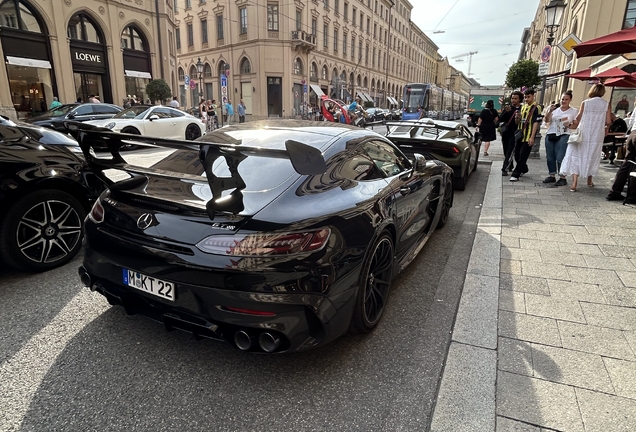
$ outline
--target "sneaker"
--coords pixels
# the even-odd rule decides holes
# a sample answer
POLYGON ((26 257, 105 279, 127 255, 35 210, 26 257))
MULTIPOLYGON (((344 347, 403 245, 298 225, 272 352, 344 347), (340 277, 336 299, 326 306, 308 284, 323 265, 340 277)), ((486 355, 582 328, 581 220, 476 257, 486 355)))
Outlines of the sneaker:
POLYGON ((557 186, 562 186, 567 185, 567 180, 565 178, 561 178, 554 184, 557 186))
POLYGON ((502 171, 502 176, 508 176, 508 172, 506 171, 502 171))
POLYGON ((606 200, 611 201, 625 200, 625 196, 617 192, 613 191, 612 191, 606 196, 606 200))
POLYGON ((512 176, 511 176, 509 180, 509 181, 514 182, 518 181, 518 177, 512 176))
POLYGON ((552 183, 556 182, 556 181, 555 177, 551 176, 547 176, 543 181, 543 183, 552 183))

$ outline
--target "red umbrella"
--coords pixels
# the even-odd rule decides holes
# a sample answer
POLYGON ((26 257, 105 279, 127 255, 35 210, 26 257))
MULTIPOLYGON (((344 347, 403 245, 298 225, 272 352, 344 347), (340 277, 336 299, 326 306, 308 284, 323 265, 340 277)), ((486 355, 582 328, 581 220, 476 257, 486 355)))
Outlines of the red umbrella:
POLYGON ((594 56, 616 54, 622 54, 636 52, 636 26, 590 40, 574 46, 578 58, 589 56, 594 56))
POLYGON ((582 80, 587 80, 591 79, 591 75, 592 71, 591 68, 589 68, 584 70, 570 74, 566 75, 568 77, 577 79, 582 80))
POLYGON ((628 73, 616 67, 613 67, 613 68, 597 74, 592 77, 593 78, 599 79, 622 78, 626 77, 630 77, 632 76, 628 73))
POLYGON ((606 86, 615 87, 636 88, 636 78, 631 76, 626 77, 609 79, 603 84, 606 86))

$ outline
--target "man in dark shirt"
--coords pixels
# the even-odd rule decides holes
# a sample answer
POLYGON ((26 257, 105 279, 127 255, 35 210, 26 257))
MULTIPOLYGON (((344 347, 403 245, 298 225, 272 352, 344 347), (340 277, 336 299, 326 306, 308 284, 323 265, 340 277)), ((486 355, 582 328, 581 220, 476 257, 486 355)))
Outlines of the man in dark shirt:
POLYGON ((521 110, 515 113, 515 121, 518 122, 518 128, 522 131, 520 140, 516 142, 515 152, 515 156, 517 164, 511 175, 509 180, 513 182, 518 181, 519 177, 528 172, 527 161, 534 143, 536 134, 540 126, 541 118, 541 109, 537 104, 535 100, 535 90, 529 89, 524 92, 524 97, 525 103, 521 110))
POLYGON ((505 130, 502 134, 502 142, 505 158, 502 168, 502 176, 508 176, 508 171, 512 171, 514 167, 513 156, 516 143, 514 136, 517 129, 517 125, 515 121, 515 114, 520 108, 523 95, 520 91, 516 91, 511 94, 511 105, 510 110, 504 112, 499 119, 503 127, 505 124, 505 130))

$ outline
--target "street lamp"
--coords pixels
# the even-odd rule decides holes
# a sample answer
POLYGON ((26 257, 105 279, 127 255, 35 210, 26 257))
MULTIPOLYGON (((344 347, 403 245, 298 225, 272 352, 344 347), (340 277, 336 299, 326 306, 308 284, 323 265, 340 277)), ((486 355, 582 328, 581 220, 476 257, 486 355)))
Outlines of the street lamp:
POLYGON ((198 74, 199 86, 199 92, 200 100, 204 99, 203 98, 203 85, 202 81, 203 77, 203 71, 204 65, 199 56, 196 66, 198 74))
MULTIPOLYGON (((545 7, 546 17, 546 22, 545 26, 549 34, 546 41, 550 47, 554 41, 554 34, 558 29, 566 7, 566 5, 563 0, 551 0, 549 4, 545 7)), ((543 105, 546 87, 546 75, 543 75, 542 80, 542 89, 539 104, 543 105)))

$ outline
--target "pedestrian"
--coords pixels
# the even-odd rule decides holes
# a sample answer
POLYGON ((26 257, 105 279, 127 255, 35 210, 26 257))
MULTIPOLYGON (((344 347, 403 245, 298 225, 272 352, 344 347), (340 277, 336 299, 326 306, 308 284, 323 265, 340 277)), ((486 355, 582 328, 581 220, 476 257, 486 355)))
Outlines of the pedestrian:
POLYGON ((178 109, 180 106, 180 105, 178 101, 177 96, 173 96, 173 98, 171 102, 169 104, 170 107, 178 109))
POLYGON ((517 125, 515 120, 516 114, 520 109, 523 95, 520 91, 515 91, 511 94, 510 101, 511 104, 510 109, 504 111, 500 119, 501 124, 500 128, 502 135, 502 142, 505 158, 502 167, 502 176, 507 176, 509 171, 514 170, 514 152, 516 145, 516 141, 515 133, 517 129, 517 125))
POLYGON ((129 95, 124 101, 124 103, 123 107, 126 108, 130 108, 131 106, 131 99, 129 95))
POLYGON ((226 104, 225 105, 225 109, 227 113, 227 122, 228 126, 230 124, 230 120, 233 120, 234 110, 233 106, 230 100, 228 99, 226 104))
POLYGON ((240 101, 237 110, 238 110, 239 122, 240 123, 244 123, 245 121, 246 107, 242 98, 240 101))
POLYGON ((83 98, 79 97, 76 99, 76 103, 82 103, 82 99, 83 98))
POLYGON ((90 95, 88 101, 90 103, 95 103, 95 95, 90 95))
POLYGON ((476 128, 481 134, 481 139, 484 144, 484 156, 488 156, 488 151, 490 146, 490 142, 496 140, 496 127, 499 119, 497 111, 494 108, 494 101, 489 99, 486 103, 485 108, 481 111, 476 128))
POLYGON ((57 97, 53 97, 53 101, 50 105, 50 109, 52 110, 54 109, 62 106, 61 101, 60 103, 57 97))
POLYGON ((560 170, 561 165, 566 152, 571 129, 568 128, 578 114, 578 110, 570 106, 572 98, 572 91, 568 90, 561 96, 561 103, 555 103, 550 106, 545 114, 544 120, 550 124, 546 133, 545 144, 546 158, 549 175, 543 181, 543 183, 553 183, 557 186, 567 185, 567 181, 565 176, 561 174, 557 182, 556 175, 560 170))
POLYGON ((561 169, 561 174, 573 176, 572 184, 570 188, 570 192, 576 192, 580 175, 587 178, 587 187, 594 187, 593 176, 598 173, 601 151, 606 131, 611 123, 611 110, 608 102, 601 98, 605 93, 605 88, 603 84, 595 84, 588 93, 589 98, 581 103, 580 110, 570 127, 577 127, 582 135, 581 143, 568 145, 561 169))
POLYGON ((524 93, 525 104, 521 108, 521 110, 515 113, 515 122, 517 122, 519 140, 516 143, 515 150, 516 166, 511 175, 509 180, 513 182, 517 181, 520 177, 528 172, 527 161, 534 143, 535 137, 541 122, 541 110, 535 100, 535 93, 534 89, 527 89, 524 93))

